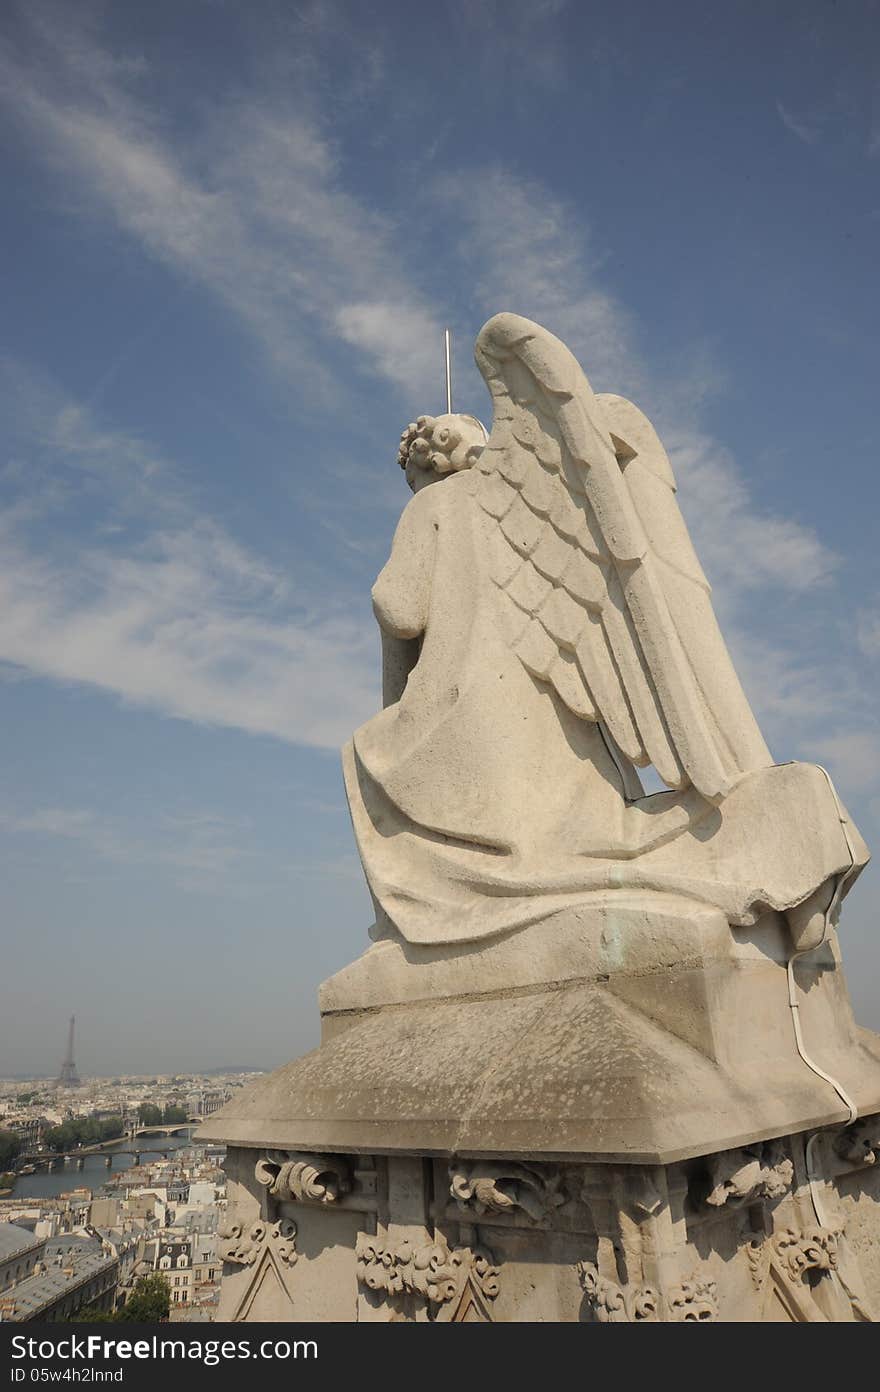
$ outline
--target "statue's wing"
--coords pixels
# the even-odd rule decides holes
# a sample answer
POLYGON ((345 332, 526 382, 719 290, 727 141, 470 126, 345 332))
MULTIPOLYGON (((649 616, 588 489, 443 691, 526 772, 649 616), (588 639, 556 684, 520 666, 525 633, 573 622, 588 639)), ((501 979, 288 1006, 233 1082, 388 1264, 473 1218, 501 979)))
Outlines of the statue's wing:
POLYGON ((709 799, 722 798, 743 772, 772 762, 733 669, 712 610, 709 591, 676 503, 671 469, 657 437, 644 416, 621 397, 595 397, 577 361, 561 342, 531 321, 503 313, 486 323, 476 343, 476 359, 494 400, 493 430, 478 463, 477 502, 497 524, 492 534, 490 563, 506 634, 524 666, 535 677, 552 685, 565 704, 580 717, 603 722, 624 755, 639 767, 651 763, 670 787, 694 786, 709 799))

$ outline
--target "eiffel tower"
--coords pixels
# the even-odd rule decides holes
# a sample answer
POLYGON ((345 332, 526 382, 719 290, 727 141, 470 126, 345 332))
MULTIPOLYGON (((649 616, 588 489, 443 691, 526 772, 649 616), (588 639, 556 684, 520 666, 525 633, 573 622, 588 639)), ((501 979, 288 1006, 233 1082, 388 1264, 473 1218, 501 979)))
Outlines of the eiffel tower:
POLYGON ((75 1016, 71 1016, 69 1023, 68 1045, 65 1059, 62 1065, 58 1079, 58 1085, 72 1088, 81 1086, 74 1060, 74 1040, 75 1016))

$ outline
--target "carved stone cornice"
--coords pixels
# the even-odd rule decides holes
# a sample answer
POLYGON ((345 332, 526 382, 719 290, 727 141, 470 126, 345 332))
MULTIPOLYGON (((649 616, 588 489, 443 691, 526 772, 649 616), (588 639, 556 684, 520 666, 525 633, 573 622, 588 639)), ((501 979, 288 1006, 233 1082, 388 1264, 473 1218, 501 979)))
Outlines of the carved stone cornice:
POLYGON ((256 1163, 255 1177, 273 1199, 280 1201, 300 1201, 309 1200, 324 1204, 334 1203, 351 1189, 351 1166, 346 1156, 272 1151, 256 1163))
POLYGON ((283 1218, 273 1223, 257 1220, 248 1227, 237 1220, 232 1220, 218 1230, 218 1254, 223 1261, 236 1265, 249 1266, 256 1264, 265 1250, 270 1249, 278 1261, 292 1267, 298 1259, 295 1243, 297 1228, 295 1223, 289 1219, 283 1218))
POLYGON ((596 1266, 588 1262, 579 1262, 576 1267, 588 1303, 598 1322, 658 1322, 659 1294, 653 1287, 647 1285, 625 1290, 613 1282, 601 1276, 596 1266))
POLYGON ((513 1162, 470 1161, 456 1160, 449 1165, 450 1191, 462 1212, 480 1217, 487 1213, 512 1214, 519 1210, 535 1223, 544 1221, 565 1202, 565 1195, 561 1191, 561 1177, 558 1167, 553 1165, 531 1166, 513 1162))
POLYGON ((706 1204, 713 1207, 729 1206, 735 1209, 761 1199, 780 1199, 791 1190, 794 1174, 793 1162, 786 1154, 782 1142, 772 1141, 751 1147, 723 1152, 711 1157, 709 1167, 711 1189, 705 1200, 706 1204))
POLYGON ((408 1241, 390 1242, 359 1232, 356 1243, 357 1279, 367 1289, 389 1295, 416 1295, 438 1307, 460 1299, 468 1282, 484 1300, 494 1300, 499 1290, 498 1271, 491 1253, 483 1248, 450 1248, 443 1242, 416 1246, 408 1241))

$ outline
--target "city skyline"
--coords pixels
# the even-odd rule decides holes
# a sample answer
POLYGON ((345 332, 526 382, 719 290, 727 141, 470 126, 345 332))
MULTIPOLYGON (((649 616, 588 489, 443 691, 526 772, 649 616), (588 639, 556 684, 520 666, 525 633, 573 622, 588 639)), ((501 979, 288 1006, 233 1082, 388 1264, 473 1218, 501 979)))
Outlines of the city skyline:
POLYGON ((70 1015, 67 1029, 67 1049, 63 1055, 61 1067, 49 1072, 27 1071, 0 1075, 0 1083, 41 1082, 56 1090, 78 1090, 91 1083, 106 1082, 116 1077, 122 1081, 157 1077, 187 1077, 232 1075, 264 1071, 264 1066, 258 1065, 230 1063, 212 1065, 208 1067, 182 1067, 171 1070, 159 1069, 136 1073, 115 1071, 102 1072, 97 1069, 83 1071, 75 1066, 73 1046, 75 1015, 70 1015), (69 1062, 74 1063, 75 1083, 65 1082, 65 1071, 69 1062))
MULTIPOLYGON (((481 322, 502 309, 532 317, 571 344, 597 390, 628 394, 654 419, 672 457, 683 511, 711 583, 722 627, 775 758, 825 764, 870 847, 880 846, 880 737, 875 696, 880 646, 875 454, 878 116, 872 66, 878 6, 644 4, 445 0, 433 7, 316 3, 63 5, 10 3, 0 22, 4 187, 13 190, 1 235, 10 276, 0 379, 5 434, 0 463, 0 692, 5 780, 0 809, 6 939, 0 1005, 0 1073, 56 1075, 64 1047, 57 1022, 76 1014, 80 1076, 215 1067, 234 1057, 270 1069, 318 1043, 317 985, 367 947, 372 913, 344 802, 338 747, 380 706, 379 645, 368 596, 409 493, 395 459, 401 429, 444 404, 443 327, 452 327, 454 407, 488 420, 490 405, 470 356, 481 322)), ((878 1029, 875 867, 869 866, 845 904, 840 944, 858 1019, 878 1029)))

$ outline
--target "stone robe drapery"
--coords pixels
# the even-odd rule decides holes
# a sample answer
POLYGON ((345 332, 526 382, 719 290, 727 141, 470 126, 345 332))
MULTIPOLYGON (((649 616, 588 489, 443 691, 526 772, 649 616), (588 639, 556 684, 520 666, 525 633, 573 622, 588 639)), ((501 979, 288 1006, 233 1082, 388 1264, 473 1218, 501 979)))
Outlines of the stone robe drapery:
POLYGON ((357 843, 377 908, 409 942, 469 941, 517 928, 612 888, 668 892, 720 907, 737 926, 753 923, 763 912, 796 906, 831 876, 847 875, 847 889, 869 855, 822 769, 804 763, 772 766, 747 773, 717 808, 693 791, 662 793, 627 803, 620 766, 597 723, 576 717, 548 686, 530 677, 509 646, 488 571, 489 523, 473 499, 474 475, 465 471, 422 489, 407 505, 373 595, 377 619, 388 640, 421 645, 401 696, 358 730, 343 754, 346 786, 357 843))

